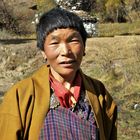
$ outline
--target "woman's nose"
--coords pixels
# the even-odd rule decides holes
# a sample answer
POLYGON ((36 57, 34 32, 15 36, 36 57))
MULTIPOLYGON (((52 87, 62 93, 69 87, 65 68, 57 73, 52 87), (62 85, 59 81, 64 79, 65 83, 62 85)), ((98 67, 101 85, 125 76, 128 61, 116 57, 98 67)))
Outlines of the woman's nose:
POLYGON ((66 43, 62 43, 61 46, 61 55, 66 55, 70 53, 71 51, 69 45, 66 43))

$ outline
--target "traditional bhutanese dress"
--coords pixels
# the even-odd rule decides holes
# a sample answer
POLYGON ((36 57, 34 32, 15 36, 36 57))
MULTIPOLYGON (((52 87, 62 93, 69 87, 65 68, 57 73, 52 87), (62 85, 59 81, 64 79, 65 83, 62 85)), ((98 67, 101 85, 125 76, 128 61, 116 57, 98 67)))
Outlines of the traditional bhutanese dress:
POLYGON ((93 111, 92 111, 88 101, 86 97, 85 98, 85 93, 83 89, 80 93, 80 95, 79 100, 76 105, 75 107, 66 108, 61 106, 56 96, 55 95, 53 90, 51 90, 52 95, 51 96, 50 105, 50 109, 46 116, 44 123, 41 130, 39 140, 99 140, 98 137, 98 129, 97 129, 93 111))

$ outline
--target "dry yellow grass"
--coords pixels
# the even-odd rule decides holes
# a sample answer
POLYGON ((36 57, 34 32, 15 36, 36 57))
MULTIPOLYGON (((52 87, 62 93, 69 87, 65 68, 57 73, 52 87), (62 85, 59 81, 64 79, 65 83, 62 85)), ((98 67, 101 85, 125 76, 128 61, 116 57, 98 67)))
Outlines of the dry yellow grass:
MULTIPOLYGON (((140 136, 140 124, 139 120, 140 112, 140 108, 134 109, 134 104, 140 104, 140 45, 139 47, 140 41, 140 36, 114 36, 116 37, 92 38, 88 39, 86 49, 86 55, 83 59, 82 65, 81 66, 84 72, 89 75, 102 81, 118 105, 118 140, 139 140, 140 136)), ((19 40, 14 39, 10 40, 1 40, 0 45, 0 88, 0 92, 6 91, 12 84, 21 79, 29 75, 43 63, 41 57, 42 59, 41 53, 37 52, 37 49, 35 49, 36 41, 28 40, 19 38, 21 39, 19 40)))
POLYGON ((140 108, 135 110, 134 107, 135 103, 140 105, 140 54, 140 36, 117 36, 113 37, 97 38, 92 38, 88 40, 86 50, 86 55, 84 59, 83 60, 82 67, 83 71, 89 75, 96 78, 101 80, 106 86, 110 93, 111 94, 118 105, 118 140, 129 140, 133 139, 138 140, 140 137, 140 125, 139 120, 140 112, 140 108))
POLYGON ((110 23, 98 24, 98 36, 105 37, 106 35, 106 37, 118 35, 140 35, 140 20, 130 23, 110 23))

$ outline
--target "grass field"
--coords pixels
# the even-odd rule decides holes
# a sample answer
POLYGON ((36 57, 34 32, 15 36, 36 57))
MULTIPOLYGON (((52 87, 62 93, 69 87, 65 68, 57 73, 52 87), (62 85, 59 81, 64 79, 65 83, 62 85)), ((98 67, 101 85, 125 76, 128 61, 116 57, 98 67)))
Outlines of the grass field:
MULTIPOLYGON (((102 81, 118 105, 118 140, 139 140, 140 136, 140 120, 139 122, 140 114, 140 36, 135 34, 140 34, 140 30, 138 24, 133 25, 133 28, 129 26, 129 28, 123 24, 112 24, 114 25, 108 24, 110 25, 100 25, 100 36, 107 36, 105 37, 101 37, 89 38, 87 41, 86 52, 86 56, 84 56, 83 61, 81 66, 83 70, 86 74, 98 79, 102 81), (128 30, 134 33, 130 36, 121 36, 124 34, 129 34, 128 30), (139 104, 137 108, 135 108, 135 104, 139 104), (134 31, 134 27, 137 29, 134 31)), ((12 84, 21 79, 31 74, 39 65, 43 63, 41 58, 41 54, 35 48, 36 44, 36 40, 31 40, 21 39, 21 37, 11 36, 6 32, 2 32, 4 33, 0 33, 0 72, 0 92, 6 91, 12 84)))
POLYGON ((116 37, 95 38, 89 39, 87 43, 87 49, 86 47, 87 52, 82 64, 82 67, 85 72, 86 73, 91 76, 101 80, 106 86, 110 93, 111 94, 118 105, 118 140, 139 140, 140 136, 140 124, 139 120, 140 114, 140 45, 139 47, 140 41, 140 36, 114 36, 116 37), (137 103, 139 106, 138 108, 134 109, 134 107, 137 103))
POLYGON ((98 24, 98 36, 101 37, 109 37, 119 35, 140 35, 140 20, 130 23, 112 23, 102 24, 98 24))

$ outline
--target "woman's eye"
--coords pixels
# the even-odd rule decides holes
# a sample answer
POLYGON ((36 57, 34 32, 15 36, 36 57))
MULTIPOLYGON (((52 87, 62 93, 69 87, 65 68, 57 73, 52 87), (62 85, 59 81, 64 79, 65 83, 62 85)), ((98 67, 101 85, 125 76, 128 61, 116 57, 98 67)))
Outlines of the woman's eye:
POLYGON ((80 41, 78 39, 74 39, 71 41, 76 41, 74 42, 80 41))
POLYGON ((57 45, 59 43, 57 42, 51 42, 50 45, 57 45))
POLYGON ((79 39, 75 38, 71 39, 71 42, 79 42, 79 39))

